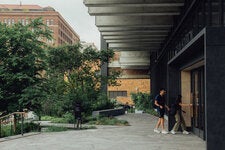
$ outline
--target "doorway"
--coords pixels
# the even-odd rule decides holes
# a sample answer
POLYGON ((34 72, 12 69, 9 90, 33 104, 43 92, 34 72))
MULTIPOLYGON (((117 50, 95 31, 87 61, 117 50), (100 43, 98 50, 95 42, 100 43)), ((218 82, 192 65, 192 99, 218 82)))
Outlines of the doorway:
POLYGON ((205 139, 205 104, 204 89, 205 85, 204 84, 205 77, 204 72, 204 67, 200 67, 191 71, 191 89, 193 106, 193 110, 192 125, 193 132, 197 135, 203 139, 205 139))

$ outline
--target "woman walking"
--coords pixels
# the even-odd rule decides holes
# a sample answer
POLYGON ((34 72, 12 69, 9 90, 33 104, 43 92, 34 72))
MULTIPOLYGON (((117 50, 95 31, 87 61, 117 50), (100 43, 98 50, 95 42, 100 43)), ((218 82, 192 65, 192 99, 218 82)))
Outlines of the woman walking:
POLYGON ((182 113, 182 106, 186 105, 184 104, 182 104, 182 96, 180 95, 178 95, 176 99, 176 103, 175 103, 177 111, 176 110, 175 118, 176 122, 172 130, 171 131, 172 134, 176 134, 176 133, 178 130, 179 126, 181 126, 183 133, 184 134, 189 134, 188 130, 187 132, 186 130, 186 126, 182 113))

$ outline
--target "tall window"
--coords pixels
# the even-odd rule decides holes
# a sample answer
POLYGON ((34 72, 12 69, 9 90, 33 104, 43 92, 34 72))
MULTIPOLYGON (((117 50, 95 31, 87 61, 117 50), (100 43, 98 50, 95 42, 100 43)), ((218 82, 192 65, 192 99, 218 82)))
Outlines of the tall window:
POLYGON ((7 23, 7 19, 5 17, 4 22, 6 25, 7 23))
POLYGON ((9 25, 11 25, 11 19, 9 17, 7 23, 9 25))
POLYGON ((11 22, 11 24, 15 24, 15 21, 12 17, 11 22))
POLYGON ((48 18, 46 21, 46 25, 49 26, 50 24, 50 20, 48 18))

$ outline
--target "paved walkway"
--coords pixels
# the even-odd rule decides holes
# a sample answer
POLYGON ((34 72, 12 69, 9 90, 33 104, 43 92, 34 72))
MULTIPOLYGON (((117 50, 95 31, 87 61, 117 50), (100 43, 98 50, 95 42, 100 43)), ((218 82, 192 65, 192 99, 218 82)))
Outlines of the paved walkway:
POLYGON ((68 150, 206 150, 205 141, 192 134, 188 135, 178 134, 175 135, 169 134, 166 135, 154 133, 153 129, 157 120, 157 118, 153 116, 145 114, 130 114, 121 116, 117 118, 125 119, 132 125, 123 127, 119 126, 97 126, 98 129, 80 130, 52 133, 43 133, 16 139, 8 140, 0 140, 0 149, 3 150, 68 150))

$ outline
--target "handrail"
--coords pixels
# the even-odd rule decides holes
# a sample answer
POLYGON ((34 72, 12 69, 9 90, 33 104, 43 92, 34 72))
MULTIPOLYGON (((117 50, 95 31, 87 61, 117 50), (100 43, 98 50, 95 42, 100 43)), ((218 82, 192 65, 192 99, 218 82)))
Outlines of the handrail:
MULTIPOLYGON (((4 116, 0 117, 0 139, 2 136, 2 121, 5 119, 9 118, 11 116, 17 115, 15 114, 21 115, 21 134, 23 137, 24 131, 23 127, 24 129, 24 116, 25 112, 14 112, 9 114, 8 114, 4 116)), ((14 129, 14 133, 16 129, 16 122, 15 118, 12 120, 8 121, 8 123, 11 122, 12 123, 13 121, 14 125, 13 123, 14 129)), ((12 132, 12 127, 11 129, 11 134, 12 132)))
POLYGON ((4 116, 0 117, 0 121, 1 120, 10 116, 15 115, 13 114, 18 114, 22 115, 26 113, 24 112, 14 112, 9 114, 8 114, 4 116))

